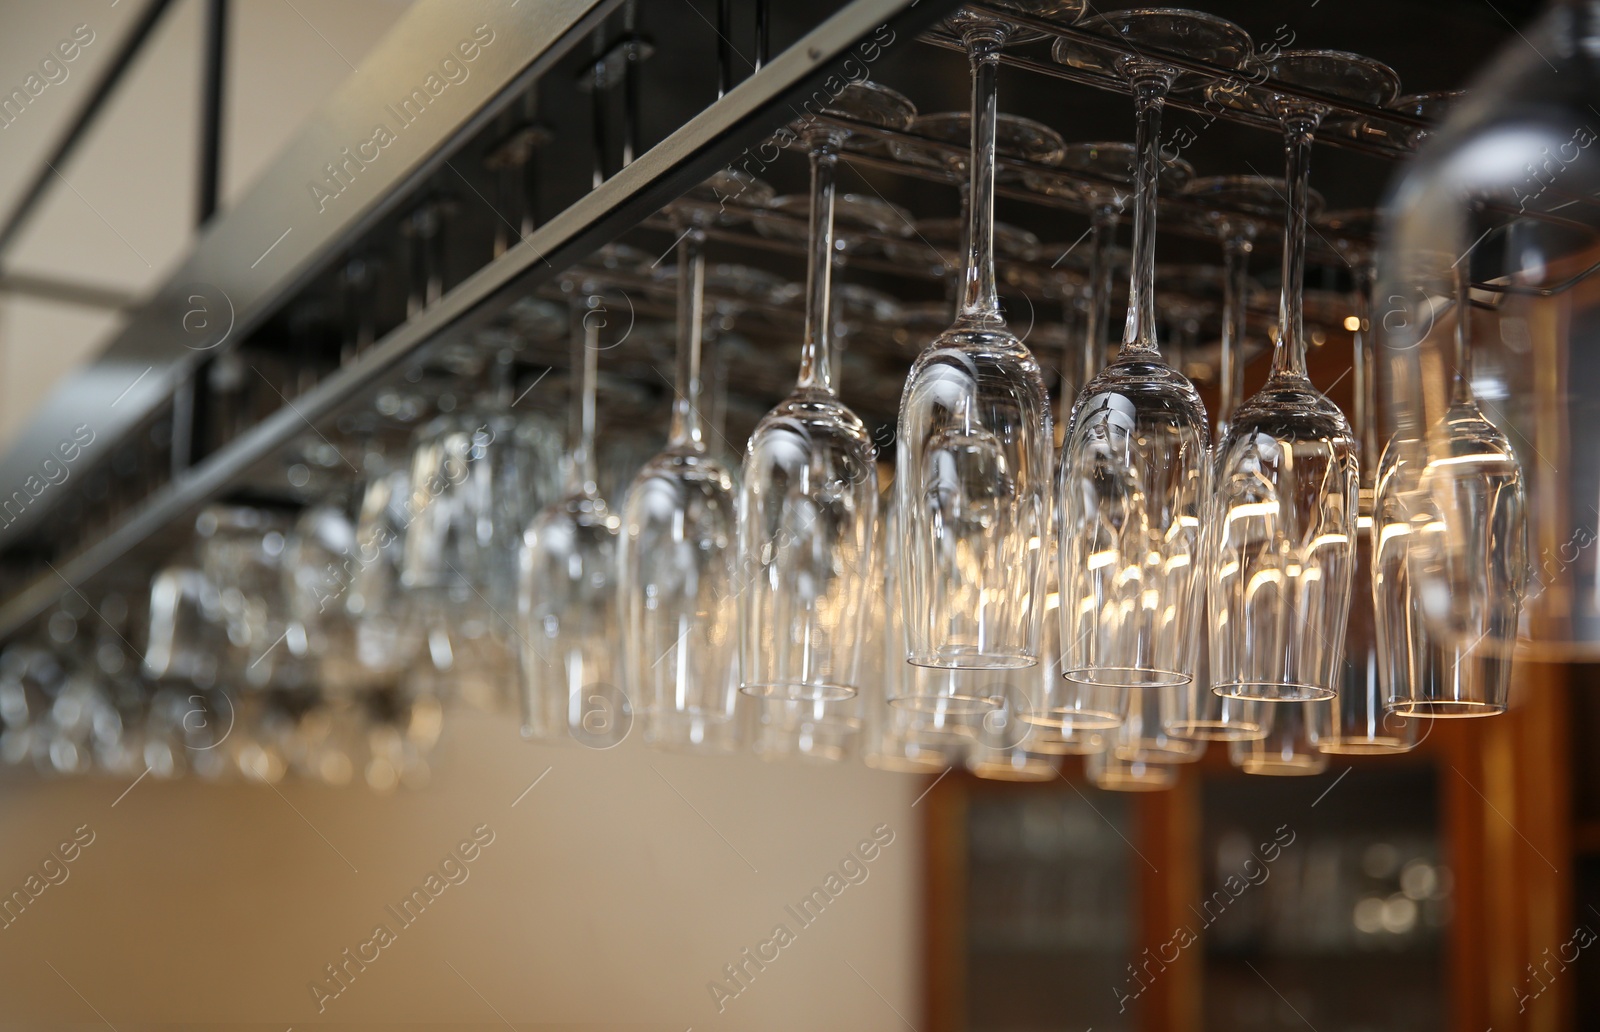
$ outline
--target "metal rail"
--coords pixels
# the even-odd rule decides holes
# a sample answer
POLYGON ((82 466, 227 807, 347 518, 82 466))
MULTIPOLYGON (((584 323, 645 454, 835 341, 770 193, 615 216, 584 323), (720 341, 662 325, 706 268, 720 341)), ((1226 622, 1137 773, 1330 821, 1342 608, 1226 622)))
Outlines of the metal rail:
MULTIPOLYGON (((13 491, 80 425, 88 424, 100 440, 119 440, 169 399, 202 360, 243 339, 307 283, 327 259, 367 231, 449 158, 452 145, 469 137, 496 114, 513 89, 543 72, 623 0, 556 0, 514 8, 489 0, 433 0, 413 6, 331 97, 322 111, 293 138, 243 199, 206 227, 188 258, 92 364, 70 374, 54 388, 0 463, 0 484, 13 491), (307 182, 323 182, 324 168, 344 151, 370 139, 387 106, 406 94, 480 24, 494 33, 494 42, 481 48, 466 80, 445 90, 331 200, 316 203, 307 182), (222 322, 223 333, 191 334, 197 305, 222 322)), ((49 505, 35 504, 0 530, 0 549, 11 547, 47 514, 49 505)))
MULTIPOLYGON (((327 257, 342 248, 447 156, 446 146, 477 129, 620 0, 549 0, 535 15, 510 12, 499 3, 434 0, 415 9, 262 178, 252 195, 209 232, 174 278, 100 360, 55 394, 22 443, 0 466, 0 483, 21 482, 34 447, 45 453, 86 416, 126 406, 145 412, 169 396, 172 380, 191 366, 179 329, 189 284, 204 277, 217 282, 236 305, 237 325, 258 324, 327 257), (370 133, 371 116, 395 86, 421 77, 415 55, 431 54, 479 21, 507 27, 509 46, 483 48, 484 88, 460 97, 427 140, 399 155, 382 181, 353 180, 350 215, 320 233, 316 206, 307 204, 304 178, 351 141, 370 133), (274 255, 285 271, 264 284, 246 274, 274 255), (161 380, 135 395, 141 381, 152 381, 161 380), (491 50, 504 59, 487 63, 491 50)), ((897 47, 957 5, 933 0, 854 0, 628 166, 348 363, 147 498, 109 533, 27 582, 0 604, 0 637, 10 636, 72 587, 96 575, 167 526, 192 517, 205 503, 314 424, 351 403, 426 344, 449 335, 473 333, 511 303, 672 200, 793 116, 789 103, 820 84, 857 42, 889 24, 897 47)), ((0 532, 0 545, 18 535, 21 520, 0 532)), ((133 422, 119 417, 112 438, 133 422)))

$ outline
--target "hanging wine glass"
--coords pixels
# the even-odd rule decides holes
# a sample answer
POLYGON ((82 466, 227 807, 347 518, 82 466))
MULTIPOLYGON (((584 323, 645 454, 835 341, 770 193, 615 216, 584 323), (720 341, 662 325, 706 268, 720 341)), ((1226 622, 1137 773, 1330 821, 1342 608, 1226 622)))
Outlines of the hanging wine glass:
POLYGON ((594 318, 595 283, 571 280, 564 285, 569 297, 571 334, 570 399, 565 495, 539 512, 527 527, 519 557, 519 608, 522 648, 523 735, 541 741, 561 740, 569 732, 587 741, 591 733, 584 719, 598 713, 612 727, 627 699, 620 697, 618 659, 612 638, 621 623, 616 585, 616 557, 621 523, 598 492, 595 445, 595 395, 603 319, 594 318))
POLYGON ((881 594, 874 593, 872 647, 867 651, 870 661, 862 677, 863 759, 872 768, 903 772, 937 772, 962 764, 970 738, 970 729, 949 713, 923 712, 904 706, 890 705, 890 700, 912 693, 901 683, 920 676, 948 676, 948 672, 912 666, 906 659, 906 644, 900 579, 898 513, 892 486, 882 498, 876 562, 885 587, 881 594))
POLYGON ((1172 686, 1165 688, 1124 692, 1126 696, 1121 725, 1110 733, 1110 747, 1120 758, 1167 764, 1197 761, 1204 755, 1206 741, 1177 735, 1170 729, 1189 722, 1186 686, 1172 686))
POLYGON ((775 696, 750 697, 757 705, 757 727, 751 751, 764 760, 773 761, 794 759, 809 763, 835 764, 855 756, 860 746, 862 723, 858 713, 860 697, 833 700, 817 699, 791 699, 775 696))
MULTIPOLYGON (((876 449, 863 422, 838 399, 833 363, 831 289, 833 252, 833 208, 839 147, 848 134, 823 124, 805 129, 812 170, 811 231, 805 326, 798 386, 756 426, 745 455, 739 520, 739 560, 742 580, 741 687, 748 694, 794 700, 839 700, 856 694, 878 506, 876 449)), ((866 82, 846 87, 826 110, 860 121, 904 125, 910 110, 895 115, 894 94, 866 82)))
POLYGON ((704 229, 691 223, 679 241, 677 378, 667 450, 646 464, 633 481, 622 509, 622 534, 618 547, 618 588, 621 600, 624 690, 643 715, 645 740, 665 742, 719 736, 716 725, 734 720, 737 679, 735 569, 737 514, 732 476, 708 450, 701 407, 701 357, 703 341, 704 229))
MULTIPOLYGON (((924 673, 931 678, 946 678, 960 683, 949 692, 954 696, 974 696, 996 700, 996 705, 986 712, 966 714, 961 720, 970 727, 970 739, 965 755, 965 768, 977 777, 990 780, 1038 782, 1052 780, 1058 776, 1060 756, 1069 750, 1064 744, 1050 750, 1044 746, 1042 729, 1024 718, 1036 701, 1026 689, 1032 685, 1016 686, 998 672, 984 671, 929 669, 924 673)), ((1030 668, 1019 676, 1031 679, 1036 672, 1030 668)))
POLYGON ((1473 386, 1471 258, 1466 255, 1455 264, 1454 351, 1450 382, 1451 401, 1441 425, 1430 430, 1428 460, 1421 471, 1402 475, 1408 450, 1392 442, 1379 475, 1378 500, 1380 555, 1375 564, 1374 596, 1379 606, 1377 628, 1380 652, 1388 652, 1388 707, 1401 716, 1460 717, 1494 715, 1507 709, 1511 682, 1511 645, 1515 640, 1529 571, 1524 472, 1506 436, 1482 414, 1473 386))
MULTIPOLYGON (((1125 702, 1118 692, 1107 686, 1066 679, 1062 675, 1063 654, 1061 644, 1059 547, 1061 507, 1052 510, 1052 529, 1047 543, 1046 584, 1042 632, 1042 652, 1035 683, 1020 717, 1033 726, 1032 747, 1039 751, 1058 754, 1086 754, 1104 750, 1109 739, 1105 732, 1120 726, 1125 702)), ((1070 415, 1066 395, 1071 376, 1096 364, 1086 353, 1096 350, 1093 336, 1085 334, 1073 341, 1078 353, 1070 346, 1062 350, 1061 403, 1063 417, 1070 415)), ((1058 479, 1062 471, 1058 461, 1056 472, 1058 479)))
MULTIPOLYGON (((897 480, 905 537, 902 567, 909 659, 919 665, 947 668, 1000 669, 1030 667, 1038 661, 1048 517, 1052 435, 1048 398, 1037 362, 1022 342, 1007 330, 998 305, 992 249, 995 166, 996 80, 1000 47, 1019 38, 1006 24, 962 10, 942 30, 960 36, 973 71, 968 245, 961 305, 956 322, 918 357, 905 386, 898 420, 897 480)), ((1066 22, 1082 12, 1078 3, 1027 6, 1031 13, 1045 7, 1066 22)), ((902 697, 901 704, 917 705, 916 698, 902 697)))
POLYGON ((1330 705, 1328 724, 1316 743, 1321 752, 1338 755, 1382 755, 1406 752, 1417 745, 1419 721, 1391 712, 1381 669, 1391 659, 1379 645, 1374 584, 1376 482, 1379 471, 1375 384, 1376 356, 1372 343, 1369 301, 1374 272, 1370 252, 1352 238, 1351 233, 1370 240, 1375 212, 1335 212, 1318 221, 1319 233, 1339 257, 1351 263, 1354 279, 1352 332, 1354 397, 1352 427, 1359 451, 1361 479, 1358 513, 1354 586, 1346 635, 1343 674, 1330 705))
POLYGON ((1178 771, 1170 764, 1140 759, 1128 759, 1118 755, 1112 749, 1085 757, 1085 773, 1094 786, 1107 791, 1138 792, 1164 791, 1177 786, 1178 771))
MULTIPOLYGON (((1327 107, 1278 92, 1263 95, 1218 88, 1212 95, 1223 102, 1271 113, 1283 124, 1286 142, 1288 195, 1278 339, 1267 384, 1236 411, 1221 452, 1210 561, 1212 673, 1218 693, 1243 697, 1298 702, 1332 697, 1339 682, 1355 560, 1358 458, 1347 418, 1308 380, 1302 294, 1306 256, 1307 180, 1313 135, 1327 107)), ((1371 59, 1335 51, 1285 51, 1270 64, 1274 80, 1376 105, 1392 99, 1399 88, 1394 72, 1371 59)))
POLYGON ((407 674, 433 673, 431 658, 424 656, 422 663, 413 663, 421 651, 425 629, 417 620, 410 594, 403 590, 404 541, 407 527, 412 518, 409 462, 393 462, 376 450, 367 454, 363 467, 369 471, 357 509, 355 531, 357 562, 342 600, 344 612, 352 625, 354 660, 373 683, 389 684, 407 674))
POLYGON ((1320 774, 1329 767, 1328 750, 1321 748, 1330 724, 1330 699, 1296 702, 1251 700, 1246 703, 1251 719, 1262 726, 1264 734, 1258 738, 1229 742, 1229 761, 1247 774, 1278 776, 1303 776, 1320 774))
POLYGON ((1133 10, 1094 18, 1084 26, 1124 41, 1132 52, 1114 54, 1066 39, 1056 41, 1055 56, 1060 63, 1112 72, 1131 85, 1137 111, 1134 234, 1128 314, 1120 354, 1081 390, 1064 443, 1058 503, 1062 509, 1060 564, 1064 677, 1117 688, 1157 689, 1183 687, 1193 678, 1202 581, 1198 573, 1201 518, 1211 481, 1209 424, 1197 391, 1186 377, 1163 362, 1156 338, 1154 260, 1160 117, 1166 95, 1180 79, 1179 71, 1141 54, 1146 48, 1195 56, 1225 67, 1237 67, 1251 50, 1250 38, 1234 24, 1201 13, 1172 10, 1133 10))

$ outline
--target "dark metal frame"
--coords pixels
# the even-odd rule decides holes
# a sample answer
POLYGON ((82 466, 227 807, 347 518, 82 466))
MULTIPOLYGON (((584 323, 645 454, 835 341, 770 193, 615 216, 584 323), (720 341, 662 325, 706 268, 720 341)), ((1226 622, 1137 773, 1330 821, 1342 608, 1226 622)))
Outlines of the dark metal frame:
MULTIPOLYGON (((692 187, 793 116, 788 104, 823 82, 833 65, 882 24, 892 25, 896 41, 910 46, 916 33, 955 6, 954 0, 854 0, 668 137, 415 316, 284 407, 168 483, 109 532, 26 583, 0 604, 0 637, 12 635, 70 589, 89 580, 170 525, 184 521, 256 464, 268 459, 306 429, 357 398, 424 346, 449 335, 473 333, 509 305, 692 187)), ((237 303, 239 325, 257 325, 331 255, 337 254, 429 172, 447 164, 451 145, 475 133, 621 0, 561 0, 516 24, 519 32, 501 54, 517 51, 520 62, 478 68, 485 85, 448 112, 428 151, 362 191, 366 206, 314 238, 296 242, 285 272, 266 288, 249 285, 250 257, 272 241, 273 216, 287 216, 292 203, 305 204, 302 185, 310 155, 334 154, 364 120, 351 112, 357 96, 411 81, 416 53, 430 54, 457 33, 439 23, 460 23, 464 4, 435 0, 415 10, 366 61, 359 82, 335 95, 323 116, 301 133, 247 197, 203 238, 190 260, 98 363, 71 378, 0 466, 0 484, 22 481, 32 451, 50 449, 71 426, 104 412, 121 391, 142 415, 171 396, 173 380, 192 373, 196 352, 184 356, 179 329, 189 286, 204 273, 237 303), (160 361, 162 380, 135 398, 129 385, 160 361)), ((0 529, 0 547, 16 541, 25 521, 0 529)), ((31 523, 48 511, 42 506, 28 511, 31 523)), ((124 417, 112 438, 135 422, 124 417)))

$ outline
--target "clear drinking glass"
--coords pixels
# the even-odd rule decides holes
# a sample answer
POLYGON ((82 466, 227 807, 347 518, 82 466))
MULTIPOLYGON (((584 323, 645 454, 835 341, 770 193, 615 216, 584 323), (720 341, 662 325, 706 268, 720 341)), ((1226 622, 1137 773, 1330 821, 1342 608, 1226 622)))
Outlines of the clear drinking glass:
MULTIPOLYGON (((1209 565, 1213 678, 1218 692, 1243 698, 1300 701, 1332 698, 1340 681, 1355 562, 1359 464, 1353 435, 1344 414, 1308 381, 1302 295, 1306 254, 1307 182, 1313 135, 1327 107, 1281 94, 1261 95, 1222 91, 1213 97, 1277 115, 1285 130, 1288 194, 1278 339, 1267 384, 1236 411, 1222 448, 1209 565)), ((1285 51, 1270 64, 1275 79, 1330 94, 1380 105, 1396 96, 1399 83, 1391 70, 1367 58, 1335 51, 1285 51)))
POLYGON ((1126 699, 1122 724, 1110 734, 1110 749, 1123 759, 1163 763, 1179 763, 1197 761, 1204 755, 1206 741, 1177 735, 1170 728, 1185 723, 1188 697, 1183 685, 1163 688, 1125 692, 1126 699))
POLYGON ((1375 354, 1372 348, 1369 293, 1372 285, 1372 266, 1369 254, 1350 252, 1354 259, 1356 327, 1352 333, 1355 406, 1351 418, 1361 461, 1354 586, 1345 641, 1344 672, 1330 705, 1329 723, 1316 743, 1321 752, 1338 755, 1380 755, 1407 752, 1417 744, 1419 721, 1391 712, 1381 670, 1390 659, 1380 647, 1374 569, 1375 482, 1379 466, 1375 417, 1375 354))
POLYGON ((998 702, 990 711, 967 714, 961 721, 970 728, 970 737, 964 760, 967 770, 979 778, 1008 781, 1046 781, 1056 778, 1064 749, 1047 750, 1041 746, 1043 729, 1024 718, 1030 707, 1030 691, 1034 669, 1010 675, 1002 671, 934 670, 925 671, 930 676, 966 683, 955 693, 991 698, 998 702), (1013 683, 1018 678, 1027 679, 1020 685, 1013 683))
POLYGON ((948 676, 948 672, 913 666, 907 660, 900 578, 898 516, 892 487, 881 501, 880 532, 877 536, 876 569, 884 584, 881 594, 874 593, 867 657, 862 679, 863 759, 872 768, 903 772, 936 772, 961 764, 970 738, 969 730, 955 715, 924 712, 890 703, 908 692, 904 683, 920 676, 948 676))
POLYGON ((1472 388, 1473 348, 1470 258, 1455 265, 1456 297, 1451 319, 1434 332, 1451 333, 1454 345, 1450 403, 1441 426, 1430 432, 1428 460, 1420 474, 1405 468, 1418 454, 1399 439, 1390 443, 1379 475, 1377 503, 1378 548, 1373 581, 1379 650, 1386 658, 1388 707, 1400 716, 1459 717, 1495 715, 1508 707, 1512 672, 1511 645, 1515 640, 1529 572, 1526 518, 1527 500, 1522 468, 1506 436, 1483 415, 1472 388))
POLYGON ((1130 760, 1117 755, 1114 751, 1109 750, 1085 757, 1085 771, 1092 784, 1105 791, 1146 792, 1169 790, 1177 785, 1178 771, 1170 764, 1138 759, 1130 760))
POLYGON ((552 498, 560 460, 555 426, 537 410, 519 411, 512 408, 513 340, 486 334, 475 346, 490 355, 488 384, 472 404, 437 417, 416 431, 410 474, 409 522, 405 530, 402 581, 412 601, 442 683, 470 705, 491 712, 508 712, 516 708, 516 556, 526 520, 552 498))
POLYGON ((1387 197, 1377 297, 1402 301, 1386 306, 1380 381, 1391 451, 1404 448, 1389 485, 1411 527, 1411 591, 1424 608, 1428 633, 1446 650, 1513 652, 1541 662, 1595 662, 1600 656, 1600 471, 1593 444, 1600 436, 1600 408, 1597 404, 1594 277, 1600 228, 1600 173, 1593 159, 1600 77, 1600 10, 1573 0, 1546 4, 1542 15, 1488 63, 1398 176, 1387 197), (1461 412, 1456 339, 1439 315, 1457 292, 1448 275, 1451 265, 1471 265, 1473 320, 1470 356, 1476 414, 1461 412), (1517 584, 1526 583, 1514 636, 1506 612, 1517 584), (1527 543, 1508 525, 1514 509, 1523 509, 1527 543), (1507 560, 1524 547, 1528 569, 1513 573, 1507 560), (1512 451, 1522 487, 1512 488, 1512 451))
MULTIPOLYGON (((757 425, 745 453, 740 511, 739 564, 742 585, 741 686, 749 694, 795 700, 846 699, 857 692, 878 508, 876 450, 865 424, 839 400, 833 367, 831 290, 833 247, 833 209, 838 151, 847 134, 824 125, 806 130, 812 173, 811 231, 805 326, 798 386, 757 425)), ((903 124, 910 115, 889 116, 883 91, 863 82, 841 92, 827 109, 860 120, 887 120, 903 124)))
MULTIPOLYGON (((897 483, 906 539, 902 562, 909 660, 919 665, 948 668, 999 669, 1030 667, 1038 661, 1049 510, 1052 433, 1048 397, 1037 360, 1003 322, 996 292, 993 256, 996 90, 999 51, 1011 34, 1006 25, 962 11, 945 28, 961 37, 972 67, 972 91, 969 228, 962 298, 957 321, 919 356, 904 387, 898 420, 897 483)), ((919 706, 917 698, 906 696, 899 704, 919 706)))
POLYGON ((565 495, 539 512, 527 526, 519 556, 519 603, 524 737, 545 742, 563 740, 569 733, 587 742, 597 721, 612 721, 614 706, 624 703, 615 635, 621 625, 621 607, 615 582, 620 521, 599 494, 596 479, 595 430, 595 390, 603 319, 595 318, 593 284, 568 282, 572 341, 569 426, 565 495))
MULTIPOLYGON (((1179 52, 1235 68, 1251 50, 1249 36, 1232 23, 1203 14, 1171 10, 1134 10, 1102 16, 1084 25, 1131 43, 1134 52, 1110 59, 1108 67, 1131 85, 1137 111, 1134 242, 1129 308, 1121 351, 1079 394, 1064 442, 1058 504, 1062 508, 1060 561, 1063 664, 1066 678, 1115 688, 1156 689, 1187 686, 1193 676, 1203 580, 1200 574, 1201 519, 1211 485, 1211 440, 1205 409, 1192 382, 1161 359, 1156 336, 1154 272, 1156 203, 1160 168, 1159 120, 1166 95, 1180 76, 1177 70, 1139 54, 1143 47, 1179 52)), ((1060 63, 1107 70, 1105 52, 1064 39, 1058 40, 1054 54, 1060 63)))
MULTIPOLYGON (((206 688, 216 683, 221 670, 222 652, 226 638, 221 623, 221 603, 218 591, 199 569, 189 565, 171 565, 163 568, 151 579, 147 645, 142 663, 144 676, 157 681, 171 681, 206 688)), ((11 723, 0 707, 0 717, 11 723)))
POLYGON ((862 723, 859 713, 860 696, 843 699, 791 699, 773 696, 752 697, 757 706, 757 728, 751 750, 762 759, 772 761, 792 759, 810 763, 838 763, 855 756, 860 746, 862 723))
POLYGON ((706 333, 703 323, 704 229, 690 225, 679 240, 677 382, 667 449, 645 465, 632 482, 622 509, 622 535, 618 544, 618 589, 621 597, 623 689, 643 718, 646 742, 702 741, 726 734, 714 725, 733 722, 738 684, 735 561, 737 542, 737 502, 732 476, 707 447, 701 408, 701 352, 706 333))
POLYGON ((1324 700, 1293 702, 1252 700, 1246 704, 1265 731, 1261 738, 1230 742, 1229 747, 1230 762, 1247 774, 1283 776, 1300 776, 1320 774, 1328 768, 1328 751, 1321 748, 1321 740, 1328 732, 1332 702, 1324 700))
POLYGON ((341 603, 353 628, 355 661, 375 683, 389 684, 413 668, 421 650, 423 629, 415 618, 413 601, 402 585, 405 533, 412 516, 409 462, 392 463, 378 453, 369 451, 364 464, 369 473, 360 495, 355 524, 356 562, 341 603))
MULTIPOLYGON (((1052 530, 1047 544, 1046 581, 1042 635, 1042 653, 1034 687, 1021 718, 1034 725, 1034 748, 1056 754, 1098 752, 1107 746, 1105 731, 1120 726, 1125 702, 1118 691, 1108 686, 1067 679, 1062 674, 1060 568, 1058 556, 1062 507, 1056 506, 1052 512, 1052 530)), ((1070 346, 1063 356, 1060 400, 1062 425, 1066 424, 1070 413, 1067 387, 1073 374, 1093 376, 1098 370, 1094 355, 1099 350, 1092 335, 1085 334, 1075 341, 1079 354, 1072 354, 1070 346)), ((1058 457, 1056 472, 1058 484, 1062 469, 1058 457)))
POLYGON ((345 614, 344 597, 359 561, 355 525, 342 492, 336 492, 326 500, 302 510, 286 540, 283 563, 284 590, 291 618, 298 623, 305 636, 307 652, 317 669, 319 685, 332 696, 344 697, 365 686, 364 669, 358 664, 354 627, 345 614))

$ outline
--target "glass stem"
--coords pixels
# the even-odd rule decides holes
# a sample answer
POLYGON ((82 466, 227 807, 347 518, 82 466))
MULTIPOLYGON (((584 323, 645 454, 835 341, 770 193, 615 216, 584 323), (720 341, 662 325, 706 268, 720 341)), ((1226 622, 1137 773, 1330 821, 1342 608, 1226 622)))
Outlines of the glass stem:
POLYGON ((1224 242, 1224 305, 1219 370, 1219 403, 1217 415, 1219 429, 1225 427, 1243 395, 1243 344, 1247 322, 1248 261, 1254 245, 1248 236, 1231 232, 1224 242))
POLYGON ((595 496, 598 492, 595 449, 596 398, 597 367, 601 319, 590 317, 599 314, 590 310, 587 287, 574 288, 571 303, 571 372, 580 378, 570 387, 569 414, 569 440, 571 450, 567 489, 569 495, 595 496))
POLYGON ((1154 283, 1156 212, 1160 166, 1160 119, 1170 81, 1169 73, 1160 69, 1140 69, 1134 73, 1132 84, 1136 108, 1136 155, 1132 266, 1130 274, 1129 305, 1121 353, 1153 352, 1157 350, 1154 283))
POLYGON ((804 336, 798 385, 801 390, 815 390, 831 395, 835 393, 833 378, 831 287, 832 263, 834 247, 834 207, 838 142, 830 133, 820 132, 811 141, 810 247, 804 336))
POLYGON ((1452 377, 1452 405, 1469 405, 1475 402, 1472 385, 1473 370, 1472 366, 1470 272, 1470 255, 1457 262, 1454 268, 1455 288, 1457 315, 1454 336, 1454 369, 1452 377))
POLYGON ((497 351, 489 368, 488 395, 494 408, 499 411, 510 410, 513 398, 515 356, 511 349, 507 348, 497 351))
POLYGON ((1307 379, 1307 344, 1304 332, 1303 305, 1303 290, 1306 255, 1306 213, 1310 159, 1315 130, 1322 116, 1317 111, 1297 111, 1284 117, 1286 156, 1286 184, 1288 203, 1285 215, 1285 240, 1282 262, 1282 291, 1280 300, 1279 339, 1274 353, 1272 376, 1307 379))
POLYGON ((1112 268, 1110 260, 1110 250, 1113 245, 1118 218, 1115 208, 1103 205, 1095 208, 1091 216, 1089 271, 1089 287, 1091 292, 1080 369, 1080 387, 1087 384, 1098 372, 1105 353, 1106 328, 1109 319, 1112 283, 1112 268))
POLYGON ((700 410, 702 348, 705 334, 704 319, 704 230, 692 226, 680 240, 678 246, 678 272, 676 386, 669 437, 669 447, 704 451, 704 426, 700 410))
POLYGON ((1001 322, 996 286, 993 253, 994 185, 997 113, 997 77, 999 52, 1005 38, 1005 31, 992 25, 969 31, 965 40, 970 59, 972 80, 967 243, 960 316, 969 325, 998 326, 1001 322))
POLYGON ((1376 271, 1370 261, 1361 261, 1355 271, 1354 307, 1358 325, 1353 334, 1353 429, 1359 445, 1359 468, 1364 487, 1375 487, 1379 456, 1376 419, 1376 355, 1370 337, 1370 295, 1376 271))

